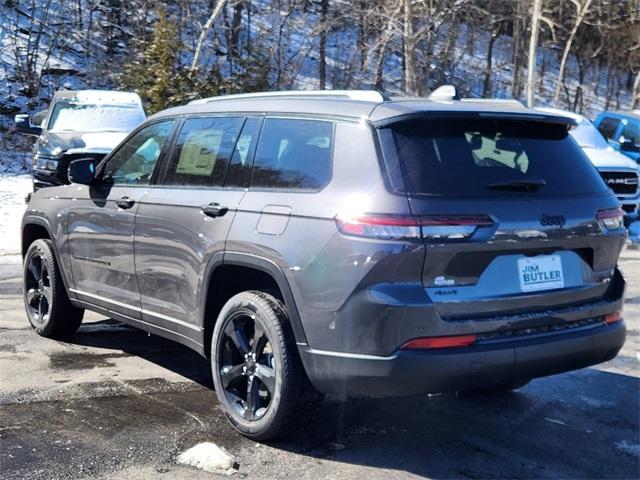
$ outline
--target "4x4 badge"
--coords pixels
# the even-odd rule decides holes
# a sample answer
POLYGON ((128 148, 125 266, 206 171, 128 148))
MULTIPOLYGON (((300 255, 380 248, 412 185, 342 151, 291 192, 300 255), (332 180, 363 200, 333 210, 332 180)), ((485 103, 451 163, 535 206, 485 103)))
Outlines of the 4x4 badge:
POLYGON ((564 215, 547 215, 543 213, 539 223, 543 226, 552 226, 554 225, 562 227, 566 224, 566 219, 564 215))

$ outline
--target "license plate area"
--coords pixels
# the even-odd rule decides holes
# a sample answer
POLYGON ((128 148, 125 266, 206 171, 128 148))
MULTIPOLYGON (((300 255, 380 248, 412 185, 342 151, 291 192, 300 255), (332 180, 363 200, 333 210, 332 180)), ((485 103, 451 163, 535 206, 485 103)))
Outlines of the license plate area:
POLYGON ((543 255, 545 256, 527 257, 518 259, 518 273, 520 288, 521 292, 530 292, 564 288, 564 276, 561 258, 559 255, 543 255))

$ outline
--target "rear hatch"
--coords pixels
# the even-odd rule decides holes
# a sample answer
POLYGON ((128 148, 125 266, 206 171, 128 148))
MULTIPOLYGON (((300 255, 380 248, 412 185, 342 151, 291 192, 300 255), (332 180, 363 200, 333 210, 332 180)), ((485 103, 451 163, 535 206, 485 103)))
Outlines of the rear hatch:
POLYGON ((604 301, 611 290, 618 256, 626 237, 619 205, 588 159, 570 136, 565 121, 551 117, 501 118, 497 116, 436 116, 432 115, 396 122, 379 129, 379 137, 391 188, 407 195, 412 214, 419 218, 425 250, 422 283, 442 320, 469 322, 543 313, 545 318, 563 309, 604 301))

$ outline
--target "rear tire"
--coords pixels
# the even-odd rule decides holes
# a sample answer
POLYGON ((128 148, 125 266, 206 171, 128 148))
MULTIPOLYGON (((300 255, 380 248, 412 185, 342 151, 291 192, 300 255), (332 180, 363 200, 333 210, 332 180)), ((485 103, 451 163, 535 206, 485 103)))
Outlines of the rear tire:
POLYGON ((213 331, 211 345, 211 364, 215 390, 224 413, 233 427, 245 436, 258 441, 273 440, 287 435, 297 423, 304 406, 313 404, 315 395, 299 358, 295 341, 290 327, 286 306, 272 295, 258 291, 246 291, 233 296, 222 308, 213 331))
POLYGON ((39 335, 50 338, 63 338, 74 334, 81 324, 84 313, 84 309, 77 308, 72 305, 67 294, 55 257, 51 241, 47 239, 37 239, 30 245, 24 260, 23 287, 23 295, 26 312, 31 325, 39 335))

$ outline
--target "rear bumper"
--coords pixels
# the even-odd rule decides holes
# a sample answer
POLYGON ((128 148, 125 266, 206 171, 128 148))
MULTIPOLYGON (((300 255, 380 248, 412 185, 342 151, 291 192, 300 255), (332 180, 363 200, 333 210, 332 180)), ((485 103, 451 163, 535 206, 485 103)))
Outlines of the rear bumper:
POLYGON ((348 395, 377 396, 401 396, 471 389, 520 381, 582 368, 609 360, 616 356, 625 342, 625 324, 621 321, 611 325, 599 324, 564 331, 514 339, 479 342, 469 347, 426 351, 398 351, 387 357, 382 357, 322 351, 301 347, 303 361, 313 385, 321 392, 348 395))

